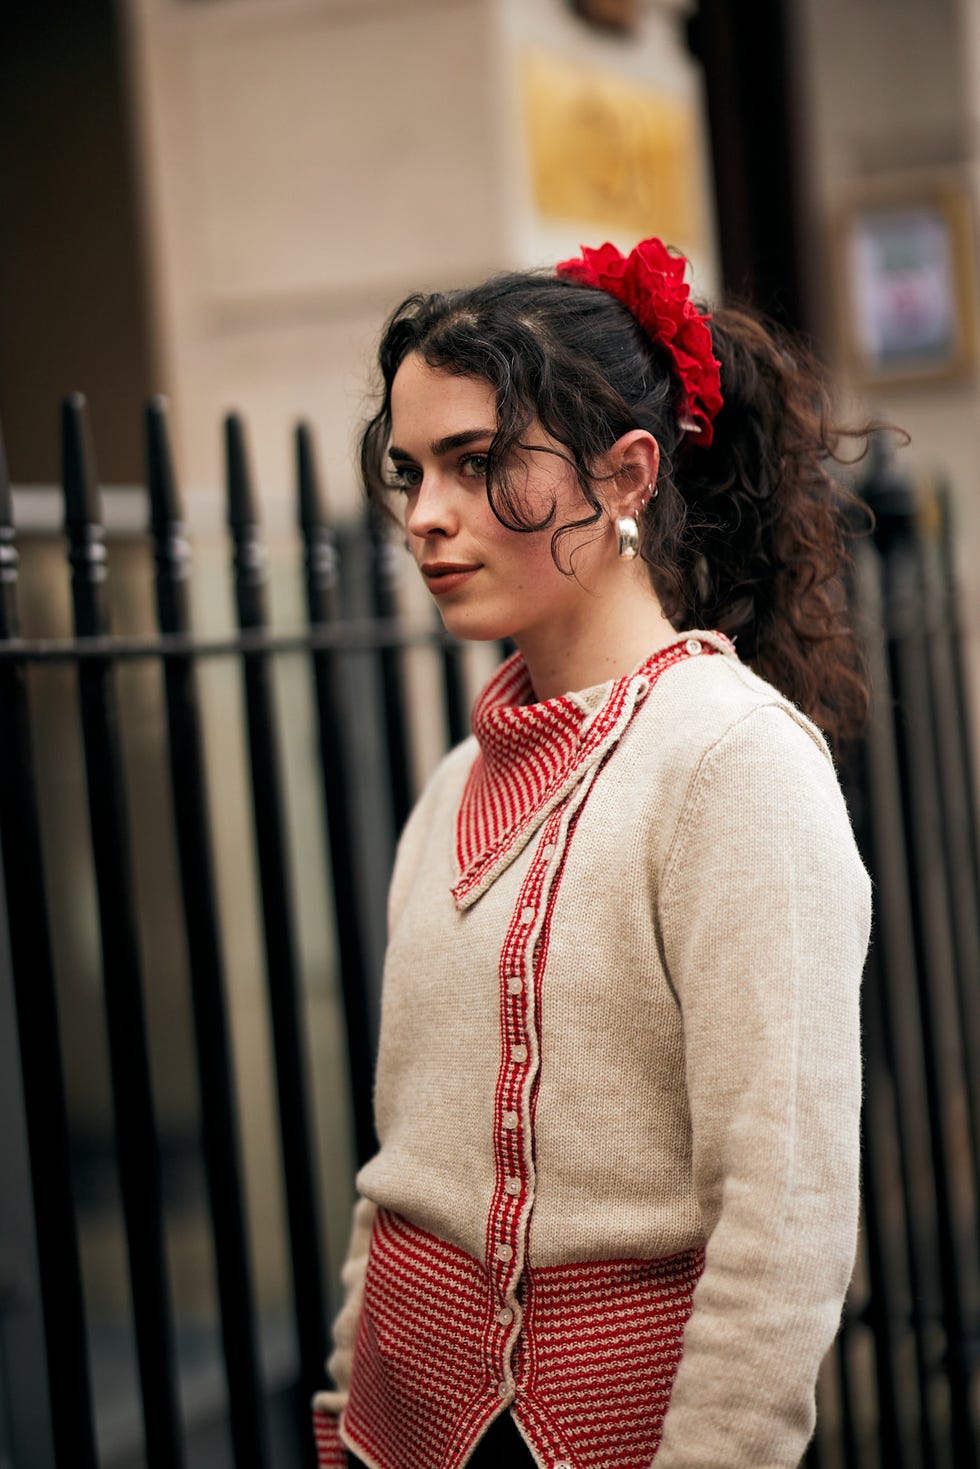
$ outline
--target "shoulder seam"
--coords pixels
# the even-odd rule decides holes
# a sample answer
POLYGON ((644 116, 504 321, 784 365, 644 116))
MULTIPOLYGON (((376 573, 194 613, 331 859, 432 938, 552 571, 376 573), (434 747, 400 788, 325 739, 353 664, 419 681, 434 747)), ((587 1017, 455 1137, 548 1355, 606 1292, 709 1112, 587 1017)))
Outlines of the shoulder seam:
POLYGON ((671 879, 678 845, 696 807, 693 798, 705 767, 719 748, 749 720, 770 710, 784 714, 810 738, 811 742, 833 771, 833 762, 822 738, 806 718, 788 701, 777 696, 746 710, 732 720, 703 751, 690 776, 664 862, 661 879, 661 890, 666 889, 671 879))
MULTIPOLYGON (((774 697, 770 696, 749 713, 753 713, 766 708, 777 708, 789 715, 798 726, 805 731, 833 768, 834 763, 823 735, 808 715, 777 689, 773 688, 774 697)), ((751 680, 759 677, 742 662, 734 662, 734 671, 745 688, 753 689, 751 680)))

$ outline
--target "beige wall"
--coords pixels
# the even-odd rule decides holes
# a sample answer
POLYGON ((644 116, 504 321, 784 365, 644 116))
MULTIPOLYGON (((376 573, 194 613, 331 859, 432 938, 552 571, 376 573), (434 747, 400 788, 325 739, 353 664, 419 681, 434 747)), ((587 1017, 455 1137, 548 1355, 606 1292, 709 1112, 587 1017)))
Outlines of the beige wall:
MULTIPOLYGON (((373 348, 384 313, 412 289, 465 283, 508 265, 553 261, 603 232, 595 223, 550 225, 537 215, 529 191, 519 85, 520 57, 532 45, 614 75, 641 78, 698 103, 697 73, 680 42, 684 3, 647 0, 640 35, 627 45, 581 23, 561 0, 241 0, 233 4, 192 6, 169 0, 125 0, 141 143, 142 175, 165 383, 174 405, 180 459, 197 527, 216 523, 220 416, 231 405, 248 412, 264 500, 275 528, 289 518, 289 428, 297 415, 309 415, 320 435, 324 469, 339 506, 350 508, 355 496, 350 447, 370 373, 373 348)), ((711 289, 714 266, 703 131, 691 170, 704 213, 698 284, 711 289)))
POLYGON ((477 0, 429 0, 415 4, 242 0, 234 5, 190 6, 167 0, 130 0, 129 15, 141 129, 147 219, 154 249, 159 329, 167 388, 173 398, 181 463, 191 495, 205 500, 220 477, 218 426, 223 412, 235 405, 248 413, 265 503, 282 502, 289 476, 288 432, 296 416, 309 415, 321 437, 324 468, 339 497, 350 494, 349 424, 359 411, 370 341, 387 306, 412 287, 485 270, 501 259, 501 233, 496 219, 488 76, 479 59, 488 46, 486 8, 477 0))

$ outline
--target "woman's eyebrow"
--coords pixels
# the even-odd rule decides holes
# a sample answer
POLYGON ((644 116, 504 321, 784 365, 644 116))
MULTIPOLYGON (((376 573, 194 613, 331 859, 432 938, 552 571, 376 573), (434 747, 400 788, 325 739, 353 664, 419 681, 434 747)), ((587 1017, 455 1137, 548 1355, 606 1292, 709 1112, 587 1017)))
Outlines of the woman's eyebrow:
MULTIPOLYGON (((493 439, 495 432, 494 428, 476 428, 457 432, 431 442, 429 448, 434 457, 440 457, 454 450, 482 440, 493 439)), ((392 444, 387 451, 391 459, 413 460, 413 456, 406 451, 392 444)))

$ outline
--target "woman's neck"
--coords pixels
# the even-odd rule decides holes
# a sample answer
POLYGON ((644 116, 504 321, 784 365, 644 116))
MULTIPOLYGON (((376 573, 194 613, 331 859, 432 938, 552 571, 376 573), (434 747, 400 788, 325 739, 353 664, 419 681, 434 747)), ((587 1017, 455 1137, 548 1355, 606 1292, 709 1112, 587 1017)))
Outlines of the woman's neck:
POLYGON ((585 689, 627 674, 653 652, 673 641, 678 634, 665 616, 648 579, 646 568, 638 564, 636 569, 623 567, 610 595, 597 592, 591 604, 585 608, 580 618, 565 618, 560 626, 544 625, 527 629, 515 639, 527 665, 536 700, 544 701, 568 692, 585 689))

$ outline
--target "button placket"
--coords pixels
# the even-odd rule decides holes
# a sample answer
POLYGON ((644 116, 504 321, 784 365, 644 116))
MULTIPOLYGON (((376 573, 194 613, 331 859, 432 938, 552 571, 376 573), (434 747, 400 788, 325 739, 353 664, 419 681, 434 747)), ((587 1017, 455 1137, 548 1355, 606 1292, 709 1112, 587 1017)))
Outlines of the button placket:
MULTIPOLYGON (((520 1364, 532 1347, 523 1336, 523 1312, 517 1301, 532 1282, 524 1270, 527 1231, 534 1191, 533 1135, 534 1093, 541 1060, 536 1013, 543 970, 547 957, 551 905, 564 867, 565 850, 579 812, 606 758, 660 673, 682 659, 715 650, 693 638, 672 646, 658 661, 651 660, 649 675, 634 677, 584 733, 580 771, 544 818, 533 855, 516 896, 498 970, 501 1048, 495 1108, 495 1176, 486 1234, 486 1265, 493 1291, 484 1339, 489 1390, 504 1400, 519 1394, 522 1371, 520 1364)), ((485 880, 482 876, 471 891, 456 894, 457 906, 467 906, 479 893, 485 880)), ((550 1469, 565 1469, 566 1460, 549 1460, 550 1469)))
POLYGON ((545 955, 539 953, 551 888, 559 871, 560 834, 565 824, 564 805, 548 816, 516 904, 501 965, 501 1012, 502 1048, 498 1113, 497 1178, 488 1226, 487 1263, 498 1304, 493 1312, 493 1331, 497 1344, 494 1358, 501 1397, 506 1384, 510 1395, 515 1389, 510 1379, 512 1353, 520 1347, 521 1317, 513 1305, 523 1275, 525 1238, 529 1214, 527 1201, 534 1182, 529 1127, 534 1131, 530 1109, 530 1091, 537 1068, 533 1066, 537 968, 545 955))

